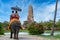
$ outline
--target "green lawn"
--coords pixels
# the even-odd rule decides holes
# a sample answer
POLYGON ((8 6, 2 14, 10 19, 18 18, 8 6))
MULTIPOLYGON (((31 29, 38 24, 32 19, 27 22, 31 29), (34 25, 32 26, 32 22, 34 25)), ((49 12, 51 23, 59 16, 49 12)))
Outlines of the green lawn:
POLYGON ((6 30, 3 32, 10 32, 10 30, 6 30))
POLYGON ((55 36, 52 37, 56 38, 60 38, 60 34, 59 34, 55 36))
MULTIPOLYGON (((21 30, 23 29, 19 30, 19 32, 28 32, 28 30, 27 29, 21 30)), ((5 30, 5 32, 10 32, 10 30, 5 30)))
MULTIPOLYGON (((19 30, 19 32, 30 32, 26 29, 22 30, 23 29, 19 30)), ((50 30, 45 30, 45 33, 50 33, 52 31, 50 30)), ((54 32, 60 32, 60 30, 54 30, 54 32)), ((10 30, 5 30, 5 32, 10 32, 10 30)))
MULTIPOLYGON (((52 31, 50 30, 45 30, 46 33, 50 33, 52 31)), ((54 30, 54 32, 60 32, 60 30, 54 30)))
POLYGON ((19 31, 21 32, 30 32, 26 29, 22 30, 19 31))

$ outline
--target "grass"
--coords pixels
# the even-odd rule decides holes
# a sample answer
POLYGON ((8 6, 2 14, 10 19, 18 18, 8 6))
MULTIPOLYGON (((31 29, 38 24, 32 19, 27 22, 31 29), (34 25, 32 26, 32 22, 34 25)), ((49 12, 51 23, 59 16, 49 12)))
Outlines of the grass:
MULTIPOLYGON (((28 32, 28 30, 27 29, 21 30, 23 29, 19 30, 19 32, 28 32)), ((10 30, 5 30, 5 32, 10 32, 10 30)))
POLYGON ((10 32, 10 30, 5 30, 5 32, 10 32))
POLYGON ((22 29, 18 32, 30 32, 26 29, 22 30, 22 29))
MULTIPOLYGON (((21 28, 19 31, 20 32, 30 32, 26 29, 22 30, 21 28)), ((51 30, 45 30, 45 33, 51 33, 51 30)), ((54 32, 60 32, 60 30, 54 30, 54 32)), ((10 30, 5 30, 5 32, 10 32, 10 30)))
MULTIPOLYGON (((50 33, 52 31, 50 30, 45 30, 45 33, 50 33)), ((60 30, 54 30, 54 32, 60 32, 60 30)))
POLYGON ((60 34, 59 34, 55 36, 52 37, 56 38, 60 38, 60 34))

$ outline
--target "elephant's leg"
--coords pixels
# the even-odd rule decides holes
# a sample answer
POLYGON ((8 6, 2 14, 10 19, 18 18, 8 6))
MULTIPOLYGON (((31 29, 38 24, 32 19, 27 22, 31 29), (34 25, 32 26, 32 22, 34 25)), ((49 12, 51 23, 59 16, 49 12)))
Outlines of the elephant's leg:
POLYGON ((10 39, 11 37, 12 39, 13 32, 11 31, 10 39))
POLYGON ((15 35, 15 39, 18 39, 18 29, 16 29, 15 33, 16 31, 15 35))
POLYGON ((16 29, 14 32, 14 39, 16 39, 16 29))
POLYGON ((18 31, 16 37, 17 35, 17 40, 18 38, 18 31))
POLYGON ((16 32, 16 37, 18 40, 18 29, 16 32))

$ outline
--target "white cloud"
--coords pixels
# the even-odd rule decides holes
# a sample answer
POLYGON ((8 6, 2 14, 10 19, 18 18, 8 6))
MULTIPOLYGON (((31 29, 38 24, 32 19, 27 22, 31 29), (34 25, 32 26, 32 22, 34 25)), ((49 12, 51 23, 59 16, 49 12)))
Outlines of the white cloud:
MULTIPOLYGON (((46 5, 47 4, 41 4, 43 5, 39 7, 35 10, 34 8, 34 13, 35 19, 37 22, 42 21, 46 21, 53 20, 54 16, 55 7, 56 3, 54 1, 54 3, 46 5)), ((57 21, 60 17, 60 4, 59 6, 60 2, 59 0, 58 6, 57 17, 59 18, 56 18, 57 21), (59 14, 59 17, 58 16, 59 14)))

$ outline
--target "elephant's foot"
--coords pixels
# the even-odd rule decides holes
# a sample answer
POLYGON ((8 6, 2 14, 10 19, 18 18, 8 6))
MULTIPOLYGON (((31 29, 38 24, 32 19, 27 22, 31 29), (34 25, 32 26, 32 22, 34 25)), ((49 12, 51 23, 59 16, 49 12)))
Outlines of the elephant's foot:
POLYGON ((19 38, 15 36, 14 39, 18 39, 19 38))
POLYGON ((11 36, 10 38, 12 38, 11 36))
POLYGON ((19 37, 15 38, 18 39, 18 38, 19 37))
POLYGON ((14 37, 14 39, 18 39, 18 37, 14 37))
POLYGON ((16 39, 15 37, 14 39, 16 39))
POLYGON ((14 36, 14 39, 16 39, 16 36, 14 36))

